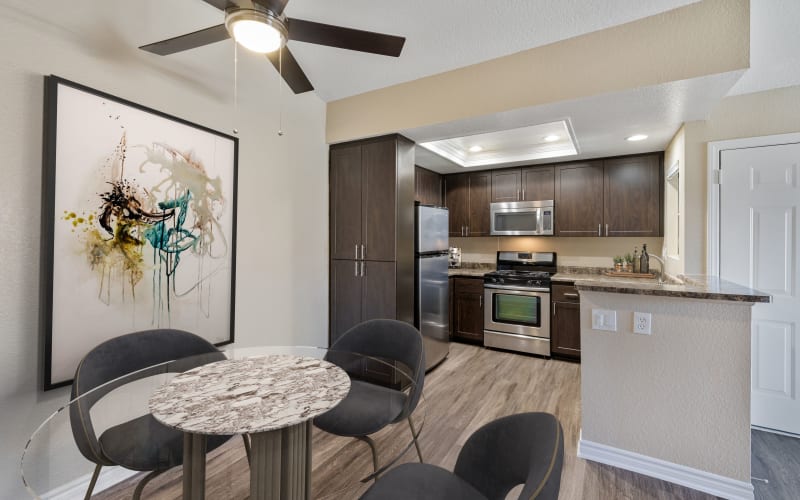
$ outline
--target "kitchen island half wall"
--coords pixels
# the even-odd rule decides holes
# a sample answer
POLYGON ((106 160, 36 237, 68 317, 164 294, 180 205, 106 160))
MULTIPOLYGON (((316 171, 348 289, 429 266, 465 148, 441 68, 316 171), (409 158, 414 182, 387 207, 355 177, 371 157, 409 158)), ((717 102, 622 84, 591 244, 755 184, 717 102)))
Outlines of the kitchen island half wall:
POLYGON ((715 279, 693 278, 684 285, 633 284, 603 280, 576 281, 581 301, 580 321, 582 357, 581 378, 582 428, 578 456, 659 478, 725 498, 752 499, 750 433, 750 376, 751 312, 753 303, 770 301, 769 295, 715 279), (635 334, 635 313, 648 314, 650 334, 635 334))

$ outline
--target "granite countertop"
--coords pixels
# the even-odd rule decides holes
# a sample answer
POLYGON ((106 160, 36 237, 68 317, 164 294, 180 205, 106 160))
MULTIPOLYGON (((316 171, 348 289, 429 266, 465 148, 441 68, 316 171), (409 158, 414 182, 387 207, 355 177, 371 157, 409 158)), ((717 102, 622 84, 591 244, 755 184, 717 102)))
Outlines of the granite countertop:
POLYGON ((462 263, 460 268, 448 268, 448 277, 474 277, 478 278, 483 277, 484 274, 495 271, 497 265, 489 263, 462 263))
POLYGON ((580 291, 588 291, 671 297, 742 302, 767 303, 771 301, 771 296, 763 292, 749 288, 711 276, 700 275, 680 276, 679 281, 669 279, 667 283, 659 284, 655 279, 644 279, 611 277, 600 274, 580 273, 559 273, 551 277, 555 281, 570 281, 575 283, 576 288, 580 291))

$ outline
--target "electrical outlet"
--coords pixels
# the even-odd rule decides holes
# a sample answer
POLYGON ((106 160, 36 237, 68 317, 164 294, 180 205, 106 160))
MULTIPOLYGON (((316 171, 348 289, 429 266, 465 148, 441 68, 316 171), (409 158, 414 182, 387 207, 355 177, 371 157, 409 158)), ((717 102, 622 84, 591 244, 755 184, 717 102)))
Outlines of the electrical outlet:
POLYGON ((650 313, 634 312, 633 321, 633 330, 635 333, 649 335, 652 333, 652 314, 650 313))
POLYGON ((592 309, 592 329, 610 331, 617 331, 616 311, 612 310, 604 310, 592 309))

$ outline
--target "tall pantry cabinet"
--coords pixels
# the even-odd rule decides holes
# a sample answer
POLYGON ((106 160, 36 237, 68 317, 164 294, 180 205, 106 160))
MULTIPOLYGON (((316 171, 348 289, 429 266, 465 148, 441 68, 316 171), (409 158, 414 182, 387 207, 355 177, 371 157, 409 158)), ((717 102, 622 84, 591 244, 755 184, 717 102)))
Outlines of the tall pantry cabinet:
POLYGON ((414 143, 400 134, 333 145, 330 149, 329 179, 330 199, 330 315, 329 340, 331 344, 352 326, 369 319, 388 318, 413 323, 414 305, 414 200, 415 194, 414 143))

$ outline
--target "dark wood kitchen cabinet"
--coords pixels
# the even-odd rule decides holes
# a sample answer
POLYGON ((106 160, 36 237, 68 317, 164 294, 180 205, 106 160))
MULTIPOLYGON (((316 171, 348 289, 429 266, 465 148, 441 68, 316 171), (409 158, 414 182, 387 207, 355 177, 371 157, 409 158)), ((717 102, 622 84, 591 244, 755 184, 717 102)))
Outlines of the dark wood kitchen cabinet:
POLYGON ((562 357, 575 360, 580 360, 581 353, 580 330, 580 301, 578 292, 572 284, 554 284, 552 286, 551 350, 551 355, 558 357, 562 357))
POLYGON ((482 278, 453 278, 452 316, 451 325, 453 339, 483 343, 483 328, 484 316, 483 303, 484 291, 482 278))
POLYGON ((414 177, 413 142, 399 135, 391 135, 372 139, 334 145, 330 149, 330 244, 331 252, 330 275, 330 317, 329 334, 331 343, 352 326, 369 319, 388 318, 413 323, 414 269, 414 177))
POLYGON ((428 205, 443 206, 443 183, 442 176, 439 174, 418 166, 415 166, 415 198, 419 203, 428 205))
POLYGON ((645 155, 604 160, 604 236, 661 236, 662 198, 662 172, 660 155, 645 155))
POLYGON ((489 171, 471 173, 447 175, 444 179, 445 185, 445 204, 449 210, 449 234, 456 237, 477 236, 488 236, 490 232, 490 207, 492 179, 489 171))
POLYGON ((556 235, 563 236, 663 236, 663 212, 662 208, 663 174, 661 154, 647 154, 576 163, 570 163, 556 166, 555 196, 556 212, 556 235))
POLYGON ((601 230, 603 222, 603 165, 602 161, 585 162, 557 165, 555 169, 555 231, 557 236, 602 236, 601 230))
POLYGON ((538 166, 519 169, 507 169, 494 171, 492 175, 492 202, 535 201, 554 200, 555 169, 551 166, 538 166))

